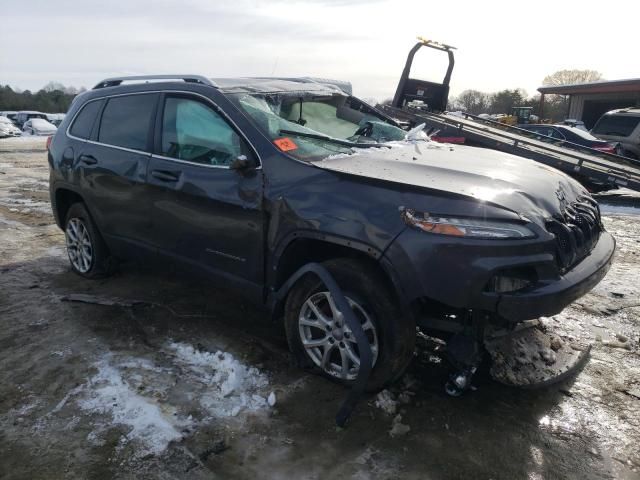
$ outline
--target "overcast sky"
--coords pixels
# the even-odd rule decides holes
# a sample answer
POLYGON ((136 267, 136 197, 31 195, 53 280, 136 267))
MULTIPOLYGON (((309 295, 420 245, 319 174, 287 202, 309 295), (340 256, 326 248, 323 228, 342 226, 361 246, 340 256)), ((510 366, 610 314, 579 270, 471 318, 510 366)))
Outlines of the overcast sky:
MULTIPOLYGON (((0 0, 2 13, 0 25, 0 83, 35 91, 51 80, 69 85, 90 87, 103 78, 116 75, 158 73, 199 73, 209 76, 315 76, 351 80, 356 95, 380 100, 392 96, 407 53, 418 34, 458 47, 452 82, 453 94, 469 88, 487 91, 520 87, 533 94, 546 75, 565 68, 596 69, 608 79, 640 77, 639 38, 636 25, 640 14, 640 1, 561 1, 458 1, 323 0, 307 1, 279 0, 269 1, 247 0, 109 0, 105 2, 86 0, 30 0, 26 3, 0 0)), ((439 79, 443 76, 446 56, 421 54, 418 70, 439 79)))

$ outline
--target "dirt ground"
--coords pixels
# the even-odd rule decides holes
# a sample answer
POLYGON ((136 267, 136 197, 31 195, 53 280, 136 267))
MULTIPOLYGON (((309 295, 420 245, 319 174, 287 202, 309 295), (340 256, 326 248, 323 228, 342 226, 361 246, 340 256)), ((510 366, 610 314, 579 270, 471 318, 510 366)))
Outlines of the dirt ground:
POLYGON ((561 479, 640 478, 640 219, 637 199, 627 199, 622 207, 603 206, 606 225, 619 244, 615 265, 597 289, 548 322, 571 322, 594 343, 589 363, 573 380, 544 390, 521 390, 505 387, 480 374, 474 381, 476 389, 459 398, 447 397, 442 387, 449 371, 443 362, 426 348, 420 348, 407 376, 389 392, 363 399, 346 429, 336 429, 333 418, 346 392, 340 387, 292 366, 280 328, 272 324, 265 313, 254 309, 227 291, 173 272, 156 271, 150 265, 124 265, 114 278, 88 282, 70 272, 61 232, 54 226, 48 203, 48 171, 43 139, 0 140, 0 479, 105 478, 254 478, 561 479), (122 305, 99 305, 65 301, 69 294, 121 300, 122 305))

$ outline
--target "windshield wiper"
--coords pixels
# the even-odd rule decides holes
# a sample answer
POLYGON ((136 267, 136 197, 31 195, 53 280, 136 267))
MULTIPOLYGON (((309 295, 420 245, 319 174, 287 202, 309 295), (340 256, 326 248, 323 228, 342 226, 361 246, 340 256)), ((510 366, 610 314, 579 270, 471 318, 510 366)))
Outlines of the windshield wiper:
POLYGON ((348 147, 366 148, 373 147, 385 147, 390 148, 389 146, 384 144, 375 142, 369 143, 363 143, 353 142, 346 140, 339 139, 332 137, 320 134, 309 133, 283 129, 279 131, 279 134, 289 135, 307 138, 324 141, 335 144, 348 147))

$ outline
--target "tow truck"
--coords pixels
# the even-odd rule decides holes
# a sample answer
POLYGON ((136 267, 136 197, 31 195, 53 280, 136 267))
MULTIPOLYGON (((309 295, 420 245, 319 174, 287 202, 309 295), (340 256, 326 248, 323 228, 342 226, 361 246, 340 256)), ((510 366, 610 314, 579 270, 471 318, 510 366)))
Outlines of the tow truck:
POLYGON ((398 122, 406 124, 411 128, 425 123, 425 131, 436 140, 451 143, 464 143, 471 146, 490 148, 533 160, 553 167, 575 178, 591 191, 595 193, 623 187, 640 192, 640 162, 613 154, 609 154, 569 142, 548 138, 543 141, 536 139, 539 135, 520 128, 467 113, 452 113, 447 111, 450 83, 455 62, 453 46, 427 39, 418 36, 418 40, 409 53, 391 104, 378 106, 382 111, 398 122), (414 56, 423 46, 448 55, 448 67, 441 83, 412 78, 411 73, 414 56))

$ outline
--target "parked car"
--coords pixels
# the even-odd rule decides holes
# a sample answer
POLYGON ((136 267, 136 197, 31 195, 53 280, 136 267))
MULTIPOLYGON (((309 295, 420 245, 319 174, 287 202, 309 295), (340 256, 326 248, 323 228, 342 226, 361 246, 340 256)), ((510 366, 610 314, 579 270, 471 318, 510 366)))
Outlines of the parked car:
POLYGON ((47 120, 52 124, 56 126, 56 127, 60 125, 65 116, 66 115, 61 113, 58 113, 54 114, 46 114, 47 120))
POLYGON ((0 111, 0 116, 2 116, 8 118, 15 126, 16 122, 16 116, 18 112, 14 111, 2 111, 1 113, 0 111))
POLYGON ((619 143, 613 143, 598 139, 588 132, 576 127, 565 125, 534 124, 518 125, 519 128, 531 131, 554 140, 559 140, 565 142, 571 142, 563 145, 571 148, 572 144, 595 149, 606 153, 617 154, 621 154, 621 148, 619 143))
POLYGON ((610 142, 619 142, 622 147, 621 155, 636 159, 640 159, 640 107, 613 110, 606 113, 601 117, 591 131, 591 133, 598 138, 610 142))
POLYGON ((39 118, 47 121, 47 117, 45 113, 33 111, 21 111, 16 114, 16 118, 15 120, 18 127, 22 128, 26 122, 30 119, 35 118, 39 118))
POLYGON ((20 136, 22 132, 13 124, 10 119, 4 116, 0 116, 0 138, 4 137, 15 136, 20 136))
POLYGON ((445 338, 482 325, 509 329, 523 321, 557 313, 595 286, 610 268, 616 241, 603 227, 597 204, 581 184, 559 171, 522 158, 487 149, 439 144, 429 140, 420 127, 405 132, 394 120, 355 97, 344 84, 314 79, 210 79, 189 76, 184 81, 159 77, 107 80, 76 98, 49 147, 51 205, 57 224, 64 232, 72 271, 91 280, 112 273, 118 259, 147 259, 164 266, 164 259, 206 273, 211 279, 211 288, 230 288, 270 310, 275 320, 282 320, 290 348, 299 361, 340 382, 351 384, 358 374, 362 357, 355 338, 327 285, 311 274, 295 276, 304 267, 318 262, 329 271, 348 300, 370 346, 373 368, 368 387, 377 390, 400 376, 412 358, 417 325, 445 338))
POLYGON ((588 130, 585 125, 583 121, 574 119, 566 119, 561 123, 564 125, 570 126, 588 132, 588 130))
POLYGON ((23 126, 23 132, 30 135, 52 135, 56 133, 57 127, 46 120, 39 118, 33 118, 26 121, 23 126))

